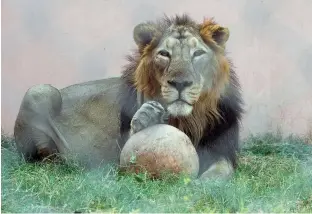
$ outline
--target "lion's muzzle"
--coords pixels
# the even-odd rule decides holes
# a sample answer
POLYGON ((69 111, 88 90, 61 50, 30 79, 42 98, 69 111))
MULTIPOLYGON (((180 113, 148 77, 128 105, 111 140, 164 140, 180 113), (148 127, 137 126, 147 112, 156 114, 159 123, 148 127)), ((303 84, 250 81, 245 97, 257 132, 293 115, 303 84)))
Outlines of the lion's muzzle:
POLYGON ((181 93, 186 87, 190 87, 193 83, 192 81, 167 81, 169 85, 175 88, 176 88, 176 89, 179 93, 180 95, 181 93))
POLYGON ((162 92, 162 96, 166 104, 168 112, 172 115, 177 116, 185 116, 189 115, 192 111, 193 107, 193 104, 197 101, 200 94, 200 91, 201 87, 200 87, 191 80, 172 79, 164 82, 166 84, 162 84, 161 90, 162 92))

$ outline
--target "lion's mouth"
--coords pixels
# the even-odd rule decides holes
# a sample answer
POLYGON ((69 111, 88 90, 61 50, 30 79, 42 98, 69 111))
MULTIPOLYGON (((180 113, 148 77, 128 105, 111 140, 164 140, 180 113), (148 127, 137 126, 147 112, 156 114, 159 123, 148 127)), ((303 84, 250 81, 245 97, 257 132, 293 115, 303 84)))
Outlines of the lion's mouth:
POLYGON ((188 102, 187 101, 180 98, 178 99, 177 99, 167 104, 169 104, 170 105, 175 103, 178 104, 186 104, 190 106, 192 106, 192 104, 188 102))
POLYGON ((193 105, 186 101, 186 100, 181 99, 177 99, 167 104, 167 110, 169 114, 175 117, 181 116, 185 116, 190 115, 193 109, 193 105))

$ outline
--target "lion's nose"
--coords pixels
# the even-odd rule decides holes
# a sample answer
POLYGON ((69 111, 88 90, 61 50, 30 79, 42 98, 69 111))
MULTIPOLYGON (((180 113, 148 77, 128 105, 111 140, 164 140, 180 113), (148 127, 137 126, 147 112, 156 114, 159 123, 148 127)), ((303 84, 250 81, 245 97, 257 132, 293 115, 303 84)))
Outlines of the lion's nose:
POLYGON ((184 81, 180 82, 176 81, 167 81, 169 85, 170 85, 176 88, 179 92, 183 91, 183 89, 192 85, 194 83, 191 81, 184 81))

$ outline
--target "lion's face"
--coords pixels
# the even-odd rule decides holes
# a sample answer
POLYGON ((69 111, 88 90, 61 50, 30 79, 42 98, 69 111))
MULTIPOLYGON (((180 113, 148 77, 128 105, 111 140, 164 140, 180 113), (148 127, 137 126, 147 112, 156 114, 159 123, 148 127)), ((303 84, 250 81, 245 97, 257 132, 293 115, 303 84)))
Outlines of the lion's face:
POLYGON ((184 116, 188 115, 192 112, 193 106, 198 100, 201 94, 211 88, 213 77, 215 70, 216 58, 214 53, 203 41, 199 36, 192 34, 190 30, 185 27, 177 27, 169 30, 168 35, 163 38, 157 47, 153 52, 153 60, 161 73, 158 81, 161 89, 160 94, 166 106, 169 113, 175 116, 184 116))
MULTIPOLYGON (((152 48, 146 48, 141 61, 145 62, 145 66, 139 66, 136 72, 141 74, 136 77, 142 77, 142 72, 146 72, 145 75, 149 75, 148 80, 143 80, 149 82, 147 88, 156 84, 158 88, 153 96, 162 102, 165 106, 170 114, 174 116, 187 116, 191 114, 195 104, 198 102, 201 96, 214 88, 217 77, 220 70, 218 52, 208 45, 205 42, 200 34, 201 29, 194 26, 175 25, 173 24, 165 30, 158 39, 157 44, 152 48)), ((135 40, 139 46, 146 42, 148 44, 154 42, 153 38, 157 36, 157 29, 151 24, 140 24, 135 28, 134 35, 135 40)), ((210 32, 212 36, 214 32, 210 32)))

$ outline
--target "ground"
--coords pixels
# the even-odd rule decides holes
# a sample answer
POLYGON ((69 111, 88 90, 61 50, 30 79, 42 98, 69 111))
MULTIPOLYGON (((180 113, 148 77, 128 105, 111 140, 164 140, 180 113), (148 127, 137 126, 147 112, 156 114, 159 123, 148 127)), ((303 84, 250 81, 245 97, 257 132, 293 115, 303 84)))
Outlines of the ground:
POLYGON ((251 136, 245 142, 239 160, 240 165, 232 180, 224 181, 212 181, 206 182, 192 181, 184 176, 177 178, 169 177, 162 181, 149 181, 144 174, 136 175, 121 175, 112 167, 87 172, 73 163, 67 164, 53 164, 49 163, 37 164, 26 163, 17 156, 13 141, 9 138, 2 135, 1 146, 1 178, 2 182, 1 199, 1 212, 125 212, 236 212, 312 212, 312 145, 303 139, 296 137, 283 138, 279 135, 270 134, 259 136, 251 136))

